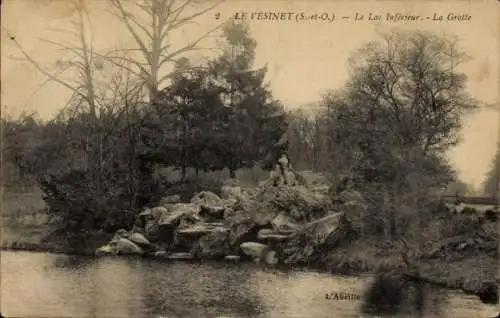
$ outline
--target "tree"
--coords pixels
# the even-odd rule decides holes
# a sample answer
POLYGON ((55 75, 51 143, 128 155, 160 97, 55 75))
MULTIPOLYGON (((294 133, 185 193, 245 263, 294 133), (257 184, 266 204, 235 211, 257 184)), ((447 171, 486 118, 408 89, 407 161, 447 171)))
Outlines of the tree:
POLYGON ((129 48, 122 50, 116 50, 105 56, 108 60, 122 66, 126 65, 127 68, 143 81, 149 93, 149 100, 153 102, 162 84, 169 79, 169 74, 162 75, 162 71, 168 63, 176 62, 185 53, 199 49, 199 43, 220 26, 210 30, 186 45, 176 49, 172 49, 171 36, 172 32, 192 22, 197 18, 214 9, 219 3, 200 9, 197 1, 192 0, 142 0, 132 5, 128 2, 120 0, 110 0, 113 10, 109 11, 114 15, 119 18, 123 23, 137 45, 137 48, 129 48), (129 53, 139 53, 137 56, 129 53), (147 18, 151 22, 144 22, 147 18), (194 9, 193 13, 188 11, 194 9), (124 52, 129 54, 123 56, 124 52))
POLYGON ((231 109, 231 117, 229 122, 228 133, 222 145, 221 155, 224 159, 224 166, 228 167, 231 177, 235 178, 235 170, 244 167, 250 167, 264 159, 272 152, 278 151, 277 143, 282 138, 286 131, 286 115, 280 102, 273 98, 268 85, 263 82, 267 71, 267 66, 253 71, 253 66, 255 55, 256 41, 251 38, 248 25, 232 21, 227 23, 223 29, 222 55, 210 63, 210 70, 221 87, 225 89, 223 96, 224 104, 231 109))
POLYGON ((500 188, 500 144, 499 142, 494 158, 492 159, 491 168, 487 174, 486 179, 483 184, 484 192, 487 195, 493 197, 498 198, 499 193, 498 192, 500 188))
POLYGON ((89 119, 87 130, 87 137, 88 143, 86 147, 90 152, 88 164, 92 171, 93 177, 95 181, 95 185, 98 192, 102 189, 103 157, 103 126, 99 119, 100 111, 97 100, 96 75, 96 61, 91 41, 90 28, 90 16, 86 8, 83 0, 79 0, 72 3, 75 8, 76 16, 71 22, 76 30, 55 30, 74 37, 75 43, 70 44, 48 40, 43 40, 56 47, 64 53, 63 57, 56 62, 56 71, 52 71, 44 67, 39 63, 24 50, 16 40, 15 35, 8 33, 9 38, 17 47, 23 56, 23 60, 27 61, 48 78, 49 81, 53 81, 65 87, 71 91, 73 95, 73 101, 80 106, 85 105, 84 112, 89 115, 89 119), (73 75, 71 80, 64 79, 63 74, 69 71, 73 75))
POLYGON ((213 82, 206 69, 200 68, 191 68, 188 63, 180 64, 174 72, 172 84, 160 92, 153 104, 159 120, 156 125, 157 129, 150 129, 148 145, 152 151, 157 153, 155 161, 163 164, 177 167, 181 169, 183 178, 185 179, 187 167, 192 167, 197 170, 202 169, 206 171, 221 168, 218 152, 221 139, 227 132, 224 127, 227 127, 229 111, 222 103, 220 96, 221 89, 213 82))
POLYGON ((131 77, 126 65, 105 63, 97 55, 92 46, 90 25, 92 21, 83 1, 75 1, 75 9, 74 30, 56 30, 74 36, 75 42, 69 43, 49 40, 45 41, 61 49, 64 56, 56 62, 55 71, 43 67, 20 46, 14 35, 10 34, 10 38, 20 51, 25 60, 29 62, 49 79, 69 89, 73 94, 67 106, 63 108, 56 118, 45 125, 40 133, 41 141, 33 152, 41 157, 54 159, 52 165, 40 175, 39 185, 45 193, 45 199, 51 214, 58 222, 58 230, 73 236, 79 241, 86 230, 111 230, 127 226, 137 208, 156 195, 152 178, 152 168, 141 160, 140 136, 142 121, 141 88, 131 77), (67 72, 71 74, 69 79, 62 76, 67 72))
POLYGON ((408 210, 407 220, 416 217, 412 213, 423 209, 422 205, 430 194, 439 190, 452 179, 453 172, 449 164, 444 158, 445 151, 459 141, 457 133, 461 127, 461 116, 477 107, 465 90, 466 77, 456 67, 467 58, 455 42, 423 31, 397 32, 383 34, 380 42, 370 42, 354 54, 350 60, 351 77, 344 89, 325 98, 322 103, 330 108, 331 126, 329 135, 339 151, 346 153, 346 146, 352 154, 354 164, 352 170, 358 184, 367 195, 373 209, 370 215, 374 222, 383 222, 379 225, 387 236, 393 238, 405 230, 402 210, 408 210), (408 205, 402 198, 411 198, 412 205, 408 205))

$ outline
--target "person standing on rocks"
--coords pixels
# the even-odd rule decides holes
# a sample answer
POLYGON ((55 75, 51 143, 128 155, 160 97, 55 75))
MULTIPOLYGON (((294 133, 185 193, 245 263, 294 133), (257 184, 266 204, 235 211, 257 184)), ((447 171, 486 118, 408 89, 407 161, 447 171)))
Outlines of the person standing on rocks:
POLYGON ((288 171, 290 167, 290 162, 286 153, 282 153, 281 156, 278 161, 279 169, 280 167, 281 178, 283 178, 284 184, 288 184, 287 180, 287 176, 286 174, 288 171))

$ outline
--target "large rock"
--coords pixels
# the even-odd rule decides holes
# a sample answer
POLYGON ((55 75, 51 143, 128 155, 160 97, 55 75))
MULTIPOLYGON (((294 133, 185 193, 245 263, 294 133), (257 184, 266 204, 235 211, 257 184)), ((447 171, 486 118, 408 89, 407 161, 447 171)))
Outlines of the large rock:
POLYGON ((289 235, 285 235, 283 234, 277 233, 270 229, 261 229, 258 233, 257 238, 258 236, 259 241, 272 242, 280 242, 284 241, 289 238, 289 235))
POLYGON ((271 224, 273 228, 274 231, 280 233, 286 233, 293 232, 297 230, 299 226, 294 221, 291 217, 287 216, 285 213, 281 213, 275 217, 272 221, 271 224))
POLYGON ((98 256, 115 255, 116 255, 116 251, 113 247, 108 244, 98 248, 95 252, 95 255, 98 256))
POLYGON ((230 226, 229 243, 234 248, 239 247, 241 243, 248 241, 258 241, 258 234, 260 230, 271 227, 269 226, 257 224, 251 217, 242 217, 234 220, 233 221, 230 226))
POLYGON ((160 234, 158 224, 158 214, 159 210, 154 210, 154 214, 152 209, 146 209, 138 215, 136 225, 134 225, 133 232, 139 232, 144 234, 149 241, 153 242, 158 240, 160 234))
POLYGON ((268 264, 273 265, 277 264, 278 260, 277 259, 276 252, 272 250, 266 245, 261 243, 253 242, 245 242, 240 245, 241 251, 246 255, 250 257, 253 261, 258 262, 264 262, 268 264))
POLYGON ((150 241, 153 242, 157 241, 160 237, 160 231, 157 220, 152 219, 154 220, 148 220, 148 221, 145 226, 144 233, 145 237, 150 241))
POLYGON ((169 213, 169 210, 167 209, 168 208, 163 206, 159 206, 151 209, 150 210, 152 216, 154 220, 155 220, 158 222, 162 216, 169 213))
POLYGON ((158 226, 160 227, 160 231, 177 228, 179 226, 183 223, 187 224, 196 222, 200 220, 200 217, 198 215, 200 209, 199 205, 195 204, 183 204, 179 203, 174 205, 171 210, 161 215, 158 222, 158 226))
POLYGON ((221 189, 221 198, 230 200, 233 199, 237 200, 243 196, 243 192, 241 187, 240 186, 232 185, 223 185, 221 189))
POLYGON ((234 204, 231 210, 230 224, 231 224, 230 242, 232 246, 237 246, 243 242, 248 241, 259 241, 257 235, 259 230, 273 228, 275 232, 291 233, 297 229, 300 224, 324 215, 329 212, 330 204, 330 200, 326 195, 312 191, 304 186, 285 186, 275 187, 266 183, 261 186, 249 199, 240 200, 234 204))
POLYGON ((141 255, 143 254, 143 250, 138 246, 129 240, 124 238, 119 238, 114 240, 113 240, 108 244, 111 248, 113 252, 112 254, 123 255, 141 255))
POLYGON ((165 257, 170 260, 184 260, 184 261, 188 260, 192 260, 194 259, 194 255, 192 253, 184 252, 177 252, 179 253, 175 253, 169 254, 165 257))
POLYGON ((225 207, 223 206, 213 206, 201 205, 199 215, 204 218, 208 220, 212 220, 214 221, 219 220, 223 220, 224 219, 225 211, 225 207))
POLYGON ((142 248, 148 249, 152 248, 152 244, 151 243, 143 234, 135 232, 136 233, 133 233, 129 234, 127 238, 132 242, 142 248))
POLYGON ((350 229, 350 225, 343 213, 336 213, 316 220, 305 225, 288 239, 283 246, 283 256, 286 264, 303 263, 313 260, 318 256, 324 254, 333 249, 341 243, 343 239, 348 236, 350 229))
POLYGON ((151 242, 142 234, 138 232, 131 232, 133 231, 127 232, 127 231, 123 229, 119 229, 111 240, 111 242, 120 240, 121 238, 126 239, 130 241, 136 245, 142 248, 150 249, 152 246, 151 242))
POLYGON ((198 238, 202 236, 213 232, 220 231, 224 231, 228 232, 229 230, 220 226, 220 224, 214 224, 202 222, 201 222, 192 226, 184 228, 180 228, 176 230, 176 236, 179 237, 194 238, 198 238))
POLYGON ((222 206, 224 205, 223 201, 220 197, 213 193, 209 191, 202 191, 193 196, 193 197, 190 202, 193 204, 209 206, 222 206))
POLYGON ((313 191, 304 186, 296 186, 294 187, 281 187, 272 192, 272 196, 269 200, 270 208, 276 212, 283 211, 289 211, 291 217, 293 217, 297 222, 309 221, 326 215, 331 207, 331 201, 327 194, 313 191))
MULTIPOLYGON (((203 240, 206 243, 208 238, 219 238, 225 232, 225 236, 229 231, 229 229, 223 227, 219 224, 215 224, 200 222, 196 224, 188 227, 183 228, 179 228, 175 230, 174 244, 172 248, 176 250, 182 251, 187 250, 192 251, 196 250, 199 241, 202 237, 207 235, 212 234, 207 238, 203 240)), ((219 239, 213 244, 217 245, 219 243, 219 239)), ((202 246, 205 247, 209 244, 208 243, 202 246)))
POLYGON ((195 245, 193 253, 197 258, 202 259, 222 259, 229 254, 231 250, 228 240, 229 230, 227 229, 218 227, 211 232, 204 235, 199 239, 195 245))

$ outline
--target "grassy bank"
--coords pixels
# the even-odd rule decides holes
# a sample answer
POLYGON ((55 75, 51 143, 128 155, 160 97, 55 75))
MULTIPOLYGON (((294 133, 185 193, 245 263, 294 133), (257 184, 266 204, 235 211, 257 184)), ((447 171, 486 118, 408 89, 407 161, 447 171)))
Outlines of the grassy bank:
MULTIPOLYGON (((362 239, 328 253, 319 263, 320 269, 332 273, 355 274, 368 272, 373 273, 384 273, 391 272, 402 275, 407 278, 438 285, 445 288, 454 289, 460 289, 466 293, 479 294, 489 285, 500 285, 498 270, 499 263, 498 252, 498 228, 496 222, 486 222, 479 229, 472 227, 467 231, 463 232, 456 228, 451 230, 446 236, 441 235, 435 236, 423 230, 420 240, 411 241, 410 249, 403 255, 401 245, 396 242, 382 242, 375 239, 362 239)), ((433 221, 429 226, 438 229, 442 226, 451 227, 458 225, 445 219, 433 221)), ((496 295, 499 287, 494 287, 496 295)), ((458 222, 464 221, 457 217, 458 222)))
POLYGON ((1 242, 0 248, 4 250, 16 250, 39 251, 58 253, 93 255, 96 247, 104 244, 108 242, 112 235, 98 232, 82 235, 82 240, 77 244, 68 245, 66 240, 53 235, 54 229, 49 223, 45 203, 42 198, 42 193, 38 188, 32 187, 31 188, 17 189, 4 192, 1 209, 1 230, 0 234, 1 242))

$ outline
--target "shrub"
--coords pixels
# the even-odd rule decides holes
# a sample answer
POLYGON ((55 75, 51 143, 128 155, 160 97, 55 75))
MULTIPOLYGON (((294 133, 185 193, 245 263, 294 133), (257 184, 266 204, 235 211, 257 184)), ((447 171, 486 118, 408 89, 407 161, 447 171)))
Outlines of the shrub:
POLYGON ((131 195, 127 182, 126 174, 115 173, 112 178, 106 178, 101 191, 97 191, 90 173, 82 169, 74 169, 57 175, 49 175, 40 179, 39 184, 44 194, 43 198, 48 208, 49 220, 56 228, 56 232, 62 234, 57 236, 71 241, 73 239, 78 240, 87 235, 100 231, 111 233, 121 228, 130 228, 134 220, 134 215, 145 202, 160 201, 163 185, 157 180, 150 178, 143 178, 138 184, 138 190, 131 195))

